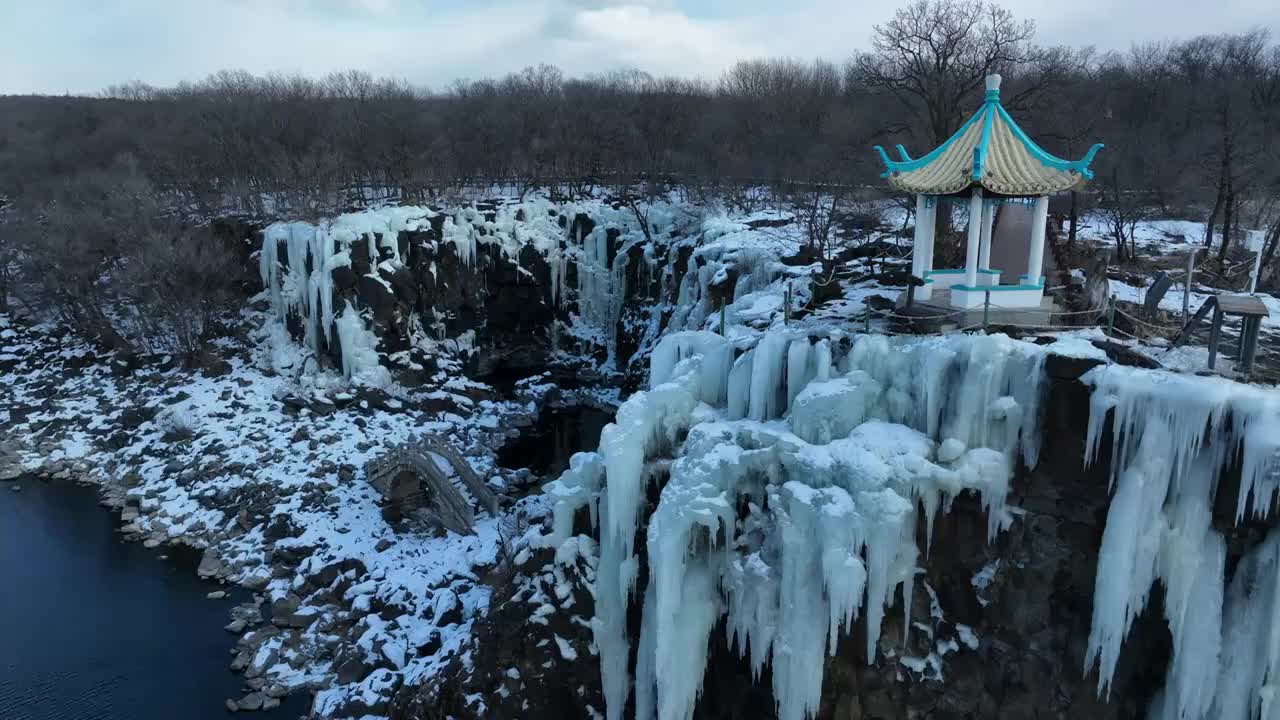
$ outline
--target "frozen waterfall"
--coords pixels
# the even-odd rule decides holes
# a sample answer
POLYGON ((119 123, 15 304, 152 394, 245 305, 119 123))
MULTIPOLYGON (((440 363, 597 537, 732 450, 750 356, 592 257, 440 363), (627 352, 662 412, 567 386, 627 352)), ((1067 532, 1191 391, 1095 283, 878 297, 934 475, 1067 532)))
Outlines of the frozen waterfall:
POLYGON ((1114 492, 1105 527, 1096 578, 1093 619, 1085 670, 1099 669, 1099 692, 1108 691, 1125 635, 1144 608, 1155 580, 1165 588, 1165 615, 1173 640, 1173 656, 1167 671, 1165 688, 1149 713, 1151 718, 1171 720, 1280 718, 1280 704, 1271 701, 1280 686, 1280 604, 1277 592, 1276 548, 1280 538, 1276 532, 1240 564, 1225 594, 1226 542, 1212 526, 1212 509, 1219 479, 1238 460, 1242 480, 1234 502, 1236 523, 1247 516, 1262 517, 1270 511, 1280 487, 1280 393, 1227 381, 1108 365, 1091 370, 1082 380, 1093 387, 1085 460, 1095 461, 1110 418, 1114 492))
POLYGON ((877 336, 858 337, 838 360, 841 338, 810 338, 775 327, 742 354, 725 337, 705 332, 677 332, 664 337, 652 353, 649 389, 630 398, 603 433, 599 452, 576 455, 570 470, 547 488, 556 502, 554 529, 542 542, 553 547, 569 539, 573 514, 586 505, 599 514, 600 553, 594 625, 609 720, 620 719, 632 687, 625 617, 643 567, 635 546, 641 523, 648 571, 634 684, 638 718, 691 718, 701 688, 710 634, 723 618, 730 642, 757 672, 770 662, 779 718, 798 720, 814 715, 821 694, 823 659, 860 618, 867 623, 867 658, 874 663, 883 615, 900 590, 908 613, 919 553, 914 539, 919 507, 928 525, 963 491, 980 494, 993 536, 1010 522, 1004 499, 1017 461, 1035 462, 1038 451, 1037 418, 1043 386, 1043 349, 1000 336, 954 336, 943 339, 892 340, 877 336), (647 487, 663 474, 667 475, 657 506, 647 518, 640 518, 647 487))

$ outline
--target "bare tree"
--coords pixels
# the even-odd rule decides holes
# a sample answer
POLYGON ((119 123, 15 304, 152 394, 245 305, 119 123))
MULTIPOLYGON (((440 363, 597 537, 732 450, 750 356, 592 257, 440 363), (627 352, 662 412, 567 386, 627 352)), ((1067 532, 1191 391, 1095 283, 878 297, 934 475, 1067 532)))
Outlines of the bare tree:
POLYGON ((973 100, 987 75, 999 71, 1015 73, 1039 57, 1041 51, 1030 43, 1036 30, 1032 20, 1017 20, 1011 12, 997 5, 976 0, 917 0, 898 10, 889 22, 875 26, 871 52, 859 54, 854 60, 858 78, 865 87, 886 92, 917 120, 931 146, 946 140, 972 108, 973 100))

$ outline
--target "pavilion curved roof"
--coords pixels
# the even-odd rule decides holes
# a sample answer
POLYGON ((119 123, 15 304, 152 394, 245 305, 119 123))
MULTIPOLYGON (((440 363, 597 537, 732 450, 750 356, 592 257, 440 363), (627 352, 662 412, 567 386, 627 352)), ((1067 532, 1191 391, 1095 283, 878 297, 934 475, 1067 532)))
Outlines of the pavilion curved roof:
POLYGON ((882 175, 894 189, 916 194, 943 195, 956 193, 976 185, 990 192, 1003 195, 1046 195, 1079 187, 1094 176, 1089 166, 1102 144, 1093 144, 1082 160, 1070 161, 1055 157, 1035 144, 1013 120, 999 101, 1000 75, 988 76, 985 100, 981 108, 952 136, 932 152, 917 159, 911 159, 900 144, 897 148, 902 160, 892 161, 881 146, 874 146, 887 168, 882 175))

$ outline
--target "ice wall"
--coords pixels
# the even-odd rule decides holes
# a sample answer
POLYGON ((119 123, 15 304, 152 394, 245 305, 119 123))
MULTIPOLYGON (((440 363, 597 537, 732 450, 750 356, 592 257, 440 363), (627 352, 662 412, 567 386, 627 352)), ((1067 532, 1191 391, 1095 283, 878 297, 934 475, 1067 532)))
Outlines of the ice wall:
MULTIPOLYGON (((340 268, 363 268, 365 277, 383 286, 389 295, 395 292, 389 279, 410 264, 411 257, 402 257, 398 236, 403 231, 426 230, 440 213, 424 207, 388 207, 347 214, 319 223, 292 222, 272 224, 265 229, 259 257, 259 271, 272 316, 283 325, 291 315, 301 319, 303 346, 316 354, 351 337, 362 342, 358 349, 342 348, 343 373, 347 378, 371 377, 366 360, 376 357, 377 336, 370 335, 359 301, 352 305, 335 301, 333 273, 340 268), (352 256, 362 239, 366 246, 361 257, 352 256)), ((474 207, 454 207, 440 222, 439 246, 451 246, 462 265, 471 266, 478 261, 480 245, 496 247, 501 256, 518 264, 521 250, 531 247, 548 263, 550 271, 550 299, 553 304, 564 303, 568 266, 586 256, 587 267, 603 261, 594 254, 584 255, 549 209, 577 215, 577 205, 552 205, 544 199, 532 199, 524 203, 500 205, 487 215, 474 207)), ((588 306, 594 308, 602 294, 612 303, 611 285, 607 277, 598 289, 593 272, 584 272, 588 306)), ((410 317, 409 327, 429 326, 435 319, 429 317, 419 322, 410 317)), ((440 338, 421 333, 420 342, 427 346, 440 338)), ((434 264, 424 272, 437 272, 434 264)))
MULTIPOLYGON (((283 325, 291 314, 303 320, 303 345, 315 354, 332 343, 336 329, 341 348, 344 377, 381 377, 382 373, 370 372, 370 362, 377 367, 376 338, 368 332, 358 311, 348 302, 340 318, 335 316, 332 273, 340 267, 352 267, 352 246, 360 239, 367 240, 370 274, 378 282, 387 284, 377 271, 384 264, 391 272, 402 265, 397 238, 400 231, 421 229, 435 213, 425 208, 386 208, 341 216, 331 221, 313 225, 305 222, 275 223, 265 228, 259 258, 259 271, 273 316, 283 325), (282 267, 280 251, 283 247, 286 254, 282 267), (383 262, 384 249, 390 257, 383 262), (355 347, 346 347, 347 342, 355 343, 355 347)), ((473 248, 460 248, 459 253, 475 254, 473 248)))
POLYGON ((1000 336, 956 336, 928 341, 859 337, 845 353, 840 338, 811 338, 775 327, 742 353, 726 338, 705 331, 666 335, 652 353, 649 389, 630 398, 603 433, 599 452, 576 455, 570 470, 547 488, 556 502, 554 529, 542 542, 551 547, 569 540, 573 514, 584 506, 598 508, 600 549, 593 624, 609 720, 620 718, 633 686, 638 718, 689 719, 698 700, 712 628, 723 617, 730 642, 758 673, 769 662, 779 718, 797 720, 814 715, 820 695, 824 658, 857 621, 867 623, 867 660, 874 663, 881 624, 900 589, 908 610, 919 553, 914 537, 919 509, 928 524, 963 491, 980 494, 993 535, 1010 522, 1004 499, 1017 461, 1034 462, 1038 450, 1037 417, 1043 386, 1043 349, 1000 336), (642 548, 648 571, 633 684, 625 619, 639 580, 642 548), (645 490, 661 475, 667 475, 655 509, 643 518, 645 490), (643 526, 646 532, 639 549, 635 538, 643 526))
POLYGON ((1100 694, 1109 690, 1125 635, 1144 608, 1157 579, 1165 590, 1164 612, 1173 640, 1173 656, 1166 674, 1166 685, 1150 713, 1151 718, 1204 719, 1280 718, 1280 707, 1270 703, 1280 683, 1280 611, 1273 593, 1280 578, 1275 565, 1276 534, 1241 564, 1224 599, 1226 547, 1222 534, 1212 526, 1212 509, 1220 478, 1237 462, 1242 478, 1234 502, 1236 521, 1269 514, 1280 488, 1280 393, 1221 380, 1109 365, 1094 369, 1081 379, 1093 387, 1085 461, 1096 461, 1105 433, 1110 426, 1112 480, 1114 489, 1098 561, 1093 615, 1085 671, 1098 667, 1100 694))

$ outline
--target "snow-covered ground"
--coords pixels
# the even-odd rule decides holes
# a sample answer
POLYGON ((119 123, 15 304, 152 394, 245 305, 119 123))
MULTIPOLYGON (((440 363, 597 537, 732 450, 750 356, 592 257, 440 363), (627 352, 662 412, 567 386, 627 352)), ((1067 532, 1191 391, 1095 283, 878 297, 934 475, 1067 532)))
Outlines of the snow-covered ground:
MULTIPOLYGON (((2 464, 8 470, 98 483, 122 508, 124 531, 155 543, 178 542, 207 548, 200 573, 252 587, 279 626, 239 623, 247 632, 241 664, 252 687, 317 691, 316 711, 333 716, 381 714, 391 693, 468 654, 472 622, 486 607, 490 590, 478 578, 501 551, 502 524, 540 513, 538 496, 507 504, 498 519, 479 512, 474 535, 398 532, 383 519, 376 494, 358 468, 393 444, 428 432, 443 435, 469 455, 470 463, 502 493, 507 472, 494 469, 492 452, 514 420, 528 420, 535 403, 497 400, 485 388, 464 382, 429 393, 392 396, 356 388, 301 391, 292 380, 269 371, 271 344, 259 335, 248 345, 223 343, 230 364, 225 374, 211 376, 169 367, 168 362, 117 374, 88 347, 48 326, 28 327, 0 315, 4 359, 2 382, 10 394, 0 410, 0 421, 9 431, 2 464)), ((251 325, 264 319, 251 313, 244 320, 251 325)), ((250 609, 240 617, 260 617, 250 609)))

